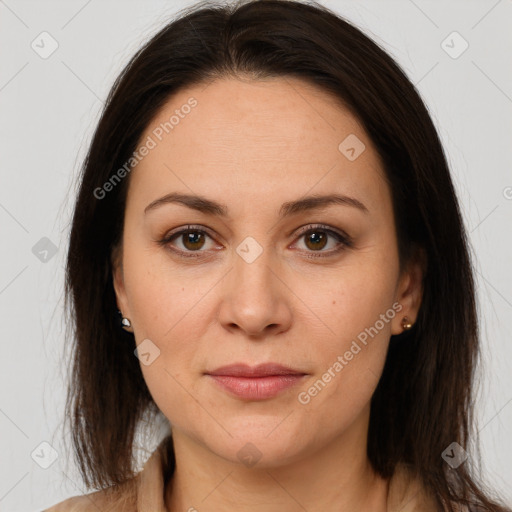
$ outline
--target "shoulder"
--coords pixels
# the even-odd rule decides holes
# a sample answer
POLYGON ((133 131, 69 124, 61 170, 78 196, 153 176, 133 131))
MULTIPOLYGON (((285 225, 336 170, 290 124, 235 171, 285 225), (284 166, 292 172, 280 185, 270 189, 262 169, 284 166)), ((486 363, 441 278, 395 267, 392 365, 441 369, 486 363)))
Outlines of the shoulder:
POLYGON ((165 510, 164 501, 164 477, 163 470, 167 462, 166 454, 169 444, 173 442, 169 436, 163 440, 146 462, 142 471, 118 485, 84 495, 69 498, 43 511, 46 512, 135 512, 139 509, 155 511, 165 510))
POLYGON ((119 506, 119 500, 113 499, 111 494, 106 491, 108 490, 100 490, 84 495, 71 497, 42 511, 43 512, 98 512, 99 509, 103 512, 116 512, 122 510, 119 506))

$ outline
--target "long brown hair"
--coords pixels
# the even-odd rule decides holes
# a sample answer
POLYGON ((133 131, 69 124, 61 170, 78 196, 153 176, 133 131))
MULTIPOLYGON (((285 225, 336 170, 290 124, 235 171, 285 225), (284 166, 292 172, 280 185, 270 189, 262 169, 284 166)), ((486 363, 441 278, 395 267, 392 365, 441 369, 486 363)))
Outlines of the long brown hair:
MULTIPOLYGON (((97 192, 131 157, 146 127, 170 95, 185 87, 229 76, 298 77, 339 98, 361 121, 382 159, 392 195, 401 269, 411 260, 413 247, 422 247, 427 255, 423 299, 415 326, 405 334, 391 337, 385 368, 372 400, 367 450, 373 469, 385 479, 392 476, 399 462, 408 466, 442 507, 451 512, 455 503, 501 512, 511 510, 493 500, 474 474, 474 456, 455 469, 448 467, 441 454, 454 441, 467 450, 475 432, 473 413, 473 386, 479 343, 473 271, 466 233, 442 145, 427 110, 416 89, 391 57, 358 29, 327 8, 312 1, 254 0, 221 5, 199 3, 181 12, 134 55, 112 87, 84 163, 72 224, 66 270, 66 302, 73 329, 73 360, 66 409, 71 430, 74 452, 85 485, 99 489, 120 486, 134 476, 133 455, 134 433, 146 414, 159 415, 143 377, 134 350, 133 336, 120 328, 112 279, 112 251, 120 245, 129 175, 99 199, 97 192)), ((175 467, 171 452, 168 471, 175 467)))

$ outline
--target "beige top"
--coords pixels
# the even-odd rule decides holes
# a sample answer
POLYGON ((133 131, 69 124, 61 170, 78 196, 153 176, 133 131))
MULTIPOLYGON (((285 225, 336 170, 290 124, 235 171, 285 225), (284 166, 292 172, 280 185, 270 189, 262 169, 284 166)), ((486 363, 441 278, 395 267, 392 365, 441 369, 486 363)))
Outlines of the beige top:
MULTIPOLYGON (((163 467, 165 438, 146 462, 141 472, 137 474, 138 493, 113 501, 108 499, 105 491, 97 491, 86 495, 69 498, 42 512, 99 512, 146 512, 169 512, 164 503, 164 486, 163 467)), ((418 481, 413 481, 405 467, 401 466, 396 471, 390 482, 387 505, 387 512, 436 512, 437 508, 433 499, 427 497, 418 481)))

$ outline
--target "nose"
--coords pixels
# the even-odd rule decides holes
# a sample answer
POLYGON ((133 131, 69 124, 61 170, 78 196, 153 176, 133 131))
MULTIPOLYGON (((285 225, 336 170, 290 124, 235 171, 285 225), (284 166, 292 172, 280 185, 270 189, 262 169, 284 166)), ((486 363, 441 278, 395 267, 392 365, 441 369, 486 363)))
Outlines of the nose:
POLYGON ((246 260, 235 253, 234 257, 233 268, 225 277, 222 284, 222 301, 219 313, 219 320, 225 329, 233 333, 239 331, 252 338, 262 339, 266 337, 284 332, 290 328, 292 319, 292 310, 291 303, 293 294, 285 283, 281 264, 274 259, 269 251, 264 250, 254 261, 246 260))

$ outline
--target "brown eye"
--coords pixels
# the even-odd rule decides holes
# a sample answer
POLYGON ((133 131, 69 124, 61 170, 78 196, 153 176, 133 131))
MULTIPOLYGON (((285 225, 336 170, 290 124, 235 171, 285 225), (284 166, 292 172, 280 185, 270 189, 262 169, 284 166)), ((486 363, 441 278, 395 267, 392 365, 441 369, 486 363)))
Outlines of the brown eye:
POLYGON ((319 250, 323 249, 326 245, 328 240, 328 236, 320 230, 312 231, 305 235, 305 242, 307 247, 312 250, 319 250))
POLYGON ((204 230, 190 225, 186 228, 170 234, 159 240, 159 244, 170 249, 179 256, 188 257, 196 257, 205 256, 209 249, 214 248, 213 238, 204 230))
MULTIPOLYGON (((348 247, 352 247, 352 240, 349 236, 320 225, 316 226, 308 225, 299 232, 298 240, 304 239, 304 244, 305 248, 300 248, 302 252, 306 253, 306 257, 314 258, 319 257, 327 257, 336 255, 348 247), (331 244, 332 246, 327 250, 323 250, 331 244)), ((189 225, 187 228, 170 234, 159 241, 160 245, 167 247, 179 256, 188 257, 204 257, 208 255, 209 249, 216 248, 213 243, 214 239, 204 230, 189 225), (210 240, 210 245, 208 248, 208 240, 210 240)), ((216 247, 220 249, 223 247, 216 247)))
POLYGON ((205 237, 203 232, 197 231, 189 231, 180 233, 182 242, 184 247, 188 250, 194 251, 202 248, 205 241, 205 237))
POLYGON ((307 226, 299 232, 299 239, 304 239, 305 251, 308 257, 327 257, 335 255, 346 248, 352 246, 352 240, 348 235, 339 233, 338 232, 320 225, 318 226, 307 226), (324 250, 331 240, 335 241, 333 245, 330 249, 324 250))

